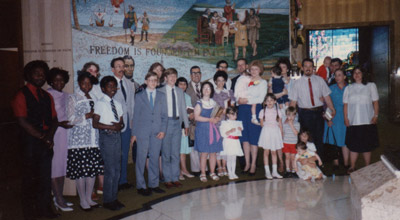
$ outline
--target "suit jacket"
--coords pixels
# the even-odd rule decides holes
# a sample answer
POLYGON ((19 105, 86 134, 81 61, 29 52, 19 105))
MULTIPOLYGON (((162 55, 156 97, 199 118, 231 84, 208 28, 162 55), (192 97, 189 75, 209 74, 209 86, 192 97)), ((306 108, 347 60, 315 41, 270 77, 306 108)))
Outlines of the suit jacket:
MULTIPOLYGON (((185 128, 189 128, 189 124, 187 112, 186 107, 186 103, 184 95, 183 90, 178 87, 175 86, 174 88, 176 92, 177 96, 178 109, 179 115, 180 124, 182 124, 182 120, 184 122, 185 128)), ((164 86, 158 89, 158 90, 164 93, 167 101, 167 97, 166 86, 164 86)), ((168 113, 168 108, 167 110, 167 115, 168 113)))
MULTIPOLYGON (((195 89, 192 85, 192 81, 190 81, 187 89, 186 92, 191 98, 191 102, 193 107, 194 107, 198 100, 199 100, 196 94, 195 89)), ((201 87, 200 85, 200 87, 199 90, 201 87)))
POLYGON ((137 136, 141 137, 145 136, 156 135, 160 132, 166 132, 167 127, 168 113, 167 111, 166 94, 156 89, 156 94, 154 102, 154 107, 152 110, 146 90, 144 90, 136 94, 136 100, 134 110, 133 119, 132 136, 137 136))
POLYGON ((124 76, 123 76, 122 80, 124 84, 124 88, 126 93, 126 101, 124 98, 120 85, 120 80, 116 78, 117 80, 118 88, 117 92, 113 98, 119 102, 121 103, 123 110, 123 119, 125 126, 121 131, 122 132, 126 131, 125 130, 128 125, 131 129, 133 125, 133 115, 135 99, 135 90, 134 86, 131 81, 124 76), (127 121, 129 116, 129 122, 127 121))

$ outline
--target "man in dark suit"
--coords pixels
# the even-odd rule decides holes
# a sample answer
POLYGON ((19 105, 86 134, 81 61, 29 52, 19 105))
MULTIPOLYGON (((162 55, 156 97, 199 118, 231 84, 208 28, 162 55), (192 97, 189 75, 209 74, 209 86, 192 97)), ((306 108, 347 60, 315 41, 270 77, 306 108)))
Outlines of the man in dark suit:
POLYGON ((146 75, 145 80, 147 88, 136 94, 136 101, 134 109, 133 122, 131 143, 137 141, 136 175, 136 187, 139 194, 146 196, 151 195, 152 192, 159 193, 164 193, 165 191, 159 188, 159 159, 162 141, 165 136, 167 127, 168 119, 166 96, 163 92, 156 90, 158 79, 157 74, 153 72, 150 72, 146 75), (147 188, 144 176, 145 165, 147 157, 149 157, 148 174, 148 184, 149 188, 147 188))
POLYGON ((173 68, 169 68, 164 73, 166 85, 158 89, 165 94, 168 108, 168 122, 166 134, 162 144, 162 169, 165 180, 165 185, 167 188, 183 186, 179 181, 180 169, 179 165, 180 159, 180 151, 182 131, 182 122, 184 126, 186 135, 188 132, 189 124, 184 95, 183 90, 175 86, 177 78, 177 71, 173 68))
MULTIPOLYGON (((200 89, 201 87, 201 71, 199 66, 192 66, 190 70, 190 74, 191 80, 186 91, 186 92, 191 98, 191 103, 194 108, 197 102, 201 97, 200 89)), ((196 174, 200 174, 200 164, 199 153, 193 148, 192 152, 190 153, 191 161, 190 159, 191 165, 191 171, 195 173, 196 174)), ((196 121, 192 120, 190 121, 189 136, 192 144, 193 146, 194 140, 195 126, 195 122, 196 121)))

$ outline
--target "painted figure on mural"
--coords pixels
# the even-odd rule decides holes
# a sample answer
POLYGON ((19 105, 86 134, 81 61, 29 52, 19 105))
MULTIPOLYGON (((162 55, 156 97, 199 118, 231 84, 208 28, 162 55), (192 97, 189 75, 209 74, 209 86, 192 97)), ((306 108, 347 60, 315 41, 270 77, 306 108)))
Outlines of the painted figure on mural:
POLYGON ((241 12, 237 12, 237 19, 238 19, 234 24, 234 28, 230 30, 230 33, 234 33, 235 35, 234 41, 235 51, 234 60, 237 60, 239 52, 239 47, 242 47, 243 58, 246 58, 246 48, 248 45, 247 29, 246 24, 246 11, 239 11, 241 12))
POLYGON ((137 27, 137 21, 138 21, 136 13, 133 5, 129 5, 129 10, 126 14, 125 12, 125 18, 124 23, 126 26, 124 25, 124 29, 130 29, 131 45, 134 45, 135 34, 137 27))
POLYGON ((144 41, 143 40, 143 35, 145 32, 145 41, 148 42, 148 33, 150 21, 148 17, 146 10, 143 15, 143 16, 138 19, 142 24, 141 37, 140 42, 144 41))
POLYGON ((202 15, 200 19, 201 19, 201 32, 203 33, 207 33, 209 36, 209 43, 211 43, 211 41, 213 33, 209 23, 209 17, 211 14, 211 12, 209 8, 208 7, 202 15))
MULTIPOLYGON (((252 56, 256 56, 257 54, 257 42, 255 41, 259 40, 259 31, 261 24, 260 25, 260 20, 254 8, 251 8, 249 14, 246 25, 248 30, 248 39, 251 46, 253 50, 253 52, 252 56)), ((259 11, 259 7, 258 10, 256 11, 259 11)))
POLYGON ((224 16, 227 20, 228 22, 232 22, 233 20, 233 16, 235 12, 234 6, 235 8, 235 2, 232 6, 231 4, 231 0, 226 0, 226 5, 224 7, 224 16))

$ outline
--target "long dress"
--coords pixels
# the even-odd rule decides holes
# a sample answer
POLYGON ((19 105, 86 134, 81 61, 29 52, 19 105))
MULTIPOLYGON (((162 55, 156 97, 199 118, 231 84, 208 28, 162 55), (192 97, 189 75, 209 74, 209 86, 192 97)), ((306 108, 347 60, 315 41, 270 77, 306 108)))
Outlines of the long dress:
POLYGON ((82 91, 79 88, 78 91, 72 95, 69 96, 68 100, 67 111, 68 119, 74 127, 68 130, 68 149, 67 172, 67 177, 71 179, 77 179, 85 177, 94 177, 98 175, 102 175, 104 173, 103 166, 103 160, 102 160, 99 148, 99 133, 97 129, 93 128, 92 119, 86 119, 85 114, 91 111, 90 103, 96 101, 94 97, 91 97, 94 99, 87 99, 82 91))
MULTIPOLYGON (((51 177, 54 178, 61 177, 66 175, 67 157, 68 146, 67 145, 67 129, 62 127, 58 127, 55 133, 54 138, 54 145, 53 149, 54 153, 52 160, 52 168, 51 177)), ((54 100, 55 108, 57 113, 57 117, 59 122, 67 120, 66 106, 69 94, 64 92, 60 92, 50 87, 47 91, 51 94, 54 100)))
MULTIPOLYGON (((196 121, 195 136, 195 144, 194 149, 201 153, 217 153, 223 150, 222 145, 222 138, 220 135, 218 130, 214 124, 210 122, 204 122, 196 121)), ((200 116, 210 118, 214 107, 206 108, 203 104, 201 99, 195 105, 200 105, 201 109, 200 116)), ((209 100, 213 102, 215 101, 209 100)))
POLYGON ((343 94, 346 87, 346 86, 342 89, 338 88, 340 87, 336 84, 330 86, 331 91, 332 91, 330 95, 333 104, 336 111, 336 115, 335 116, 332 120, 333 124, 330 128, 328 126, 326 121, 325 123, 324 136, 324 143, 335 144, 334 138, 335 137, 336 143, 337 146, 341 147, 345 146, 346 128, 345 123, 344 125, 343 98, 343 94), (327 133, 328 131, 328 127, 329 129, 329 140, 326 140, 327 133))
MULTIPOLYGON (((180 154, 189 154, 192 150, 189 146, 189 137, 184 135, 184 129, 182 129, 182 133, 181 144, 180 154)), ((192 107, 191 101, 191 97, 185 93, 184 94, 186 105, 186 107, 192 107)))

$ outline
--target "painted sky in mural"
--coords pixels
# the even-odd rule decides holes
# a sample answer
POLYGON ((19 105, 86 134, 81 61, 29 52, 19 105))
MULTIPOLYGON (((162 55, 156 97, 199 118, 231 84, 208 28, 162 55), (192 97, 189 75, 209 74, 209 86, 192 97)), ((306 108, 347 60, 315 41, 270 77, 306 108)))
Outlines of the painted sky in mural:
POLYGON ((110 62, 112 58, 125 55, 132 55, 136 62, 135 74, 134 79, 142 83, 149 67, 153 62, 161 62, 166 68, 173 67, 178 70, 178 74, 189 78, 189 68, 195 64, 201 67, 204 79, 211 78, 215 71, 215 63, 222 59, 227 60, 230 66, 234 68, 235 59, 245 57, 250 60, 260 59, 266 62, 271 62, 282 56, 289 56, 289 0, 258 0, 254 1, 248 0, 226 2, 225 0, 149 0, 145 1, 133 0, 75 0, 76 14, 73 6, 71 12, 72 22, 74 71, 80 70, 85 62, 93 61, 99 64, 103 76, 111 74, 110 62), (225 9, 227 7, 233 9, 230 16, 225 9), (256 19, 259 25, 252 25, 256 19), (247 27, 243 35, 243 26, 247 27), (132 36, 134 36, 134 42, 132 46, 132 36), (235 36, 242 36, 242 40, 235 36), (79 30, 75 24, 79 24, 79 30))

